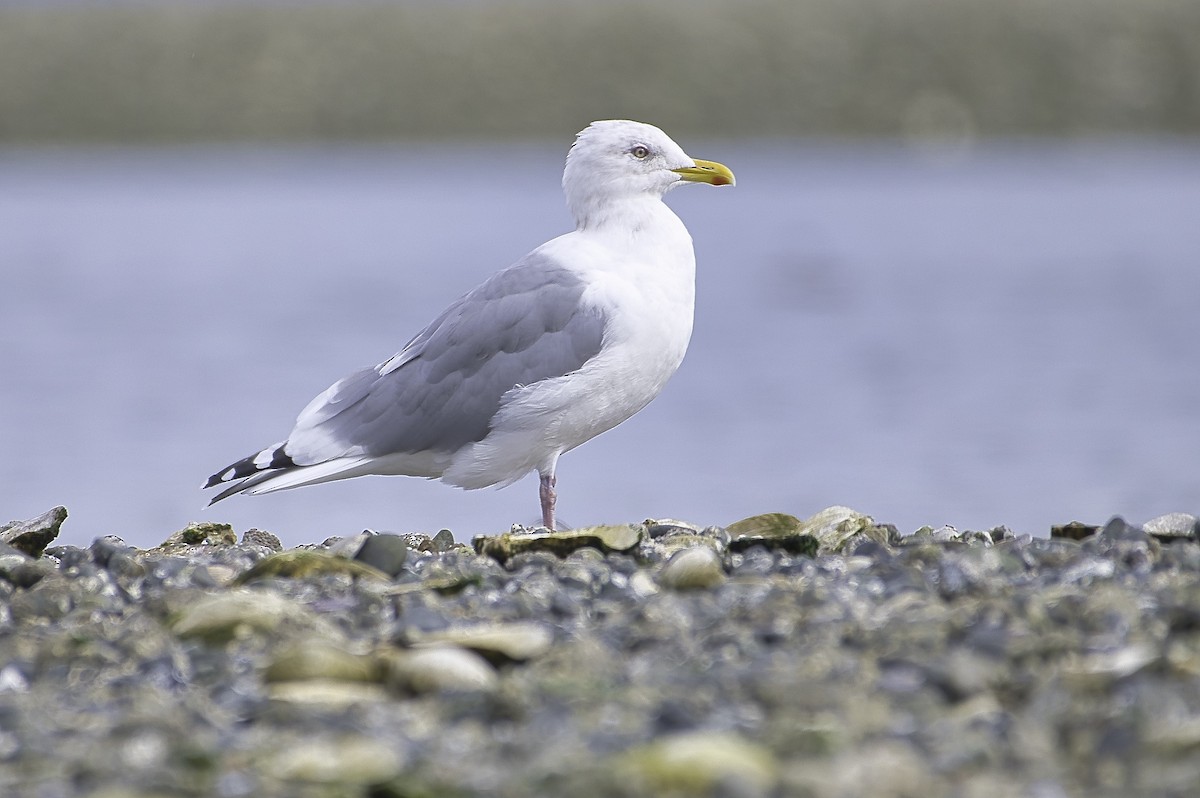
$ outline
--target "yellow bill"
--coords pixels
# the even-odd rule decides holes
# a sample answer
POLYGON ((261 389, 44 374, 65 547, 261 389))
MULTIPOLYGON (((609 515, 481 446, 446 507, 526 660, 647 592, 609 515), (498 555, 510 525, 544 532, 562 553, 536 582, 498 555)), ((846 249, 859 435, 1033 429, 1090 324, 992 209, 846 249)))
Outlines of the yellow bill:
POLYGON ((735 185, 735 178, 733 172, 727 167, 717 162, 695 159, 695 166, 671 170, 679 174, 684 181, 708 183, 715 186, 730 185, 735 185))

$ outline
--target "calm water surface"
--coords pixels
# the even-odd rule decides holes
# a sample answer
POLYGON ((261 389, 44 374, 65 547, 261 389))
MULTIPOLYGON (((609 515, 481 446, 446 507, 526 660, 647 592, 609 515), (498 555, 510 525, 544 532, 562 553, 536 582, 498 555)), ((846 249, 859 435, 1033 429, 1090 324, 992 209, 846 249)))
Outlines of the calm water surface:
MULTIPOLYGON (((1200 147, 1146 143, 1102 148, 1043 146, 992 149, 953 164, 926 161, 898 148, 834 148, 741 142, 687 143, 693 154, 726 162, 739 174, 736 190, 690 187, 669 196, 695 237, 699 266, 697 321, 689 357, 663 396, 635 419, 565 456, 559 468, 560 514, 574 525, 669 516, 717 524, 767 510, 803 514, 844 503, 908 531, 927 523, 1045 534, 1051 523, 1200 510, 1200 147)), ((412 478, 370 478, 224 502, 208 510, 198 485, 209 473, 283 436, 307 400, 351 369, 386 359, 450 300, 569 225, 558 186, 562 146, 499 149, 365 149, 0 152, 0 519, 31 517, 58 503, 69 507, 65 541, 82 545, 104 533, 149 546, 193 519, 270 529, 291 545, 369 528, 401 532, 451 528, 460 540, 537 518, 536 479, 501 490, 467 492, 412 478)))

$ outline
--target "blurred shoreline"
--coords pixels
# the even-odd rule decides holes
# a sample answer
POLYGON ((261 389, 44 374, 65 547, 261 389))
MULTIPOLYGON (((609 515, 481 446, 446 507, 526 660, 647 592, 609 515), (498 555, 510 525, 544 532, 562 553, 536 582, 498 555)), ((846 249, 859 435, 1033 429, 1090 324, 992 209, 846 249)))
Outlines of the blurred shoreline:
POLYGON ((492 3, 148 3, 0 4, 0 144, 126 142, 252 141, 275 142, 562 138, 597 117, 629 117, 651 120, 680 137, 897 137, 953 147, 980 137, 1194 135, 1200 131, 1200 4, 1175 0, 954 0, 845 0, 564 4, 534 0, 503 0, 492 3))

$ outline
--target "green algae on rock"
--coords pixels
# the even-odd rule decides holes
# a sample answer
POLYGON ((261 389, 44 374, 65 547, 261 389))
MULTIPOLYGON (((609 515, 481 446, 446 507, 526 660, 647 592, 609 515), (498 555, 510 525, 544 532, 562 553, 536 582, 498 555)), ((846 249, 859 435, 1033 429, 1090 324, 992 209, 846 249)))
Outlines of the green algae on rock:
POLYGON ((192 522, 166 539, 158 548, 165 548, 181 544, 188 545, 236 545, 237 537, 231 525, 222 523, 210 522, 192 522))
POLYGON ((369 565, 358 561, 335 556, 317 550, 294 549, 266 557, 238 577, 233 584, 240 586, 262 579, 273 578, 288 578, 299 579, 322 575, 343 575, 352 577, 386 581, 392 581, 390 576, 369 565))
POLYGON ((1050 537, 1071 540, 1083 540, 1093 535, 1100 530, 1100 526, 1092 524, 1087 524, 1077 521, 1072 521, 1066 524, 1052 526, 1050 530, 1050 537))
POLYGON ((785 550, 790 553, 814 556, 819 548, 819 543, 816 538, 802 531, 803 523, 797 517, 783 513, 767 513, 749 517, 733 523, 726 528, 731 537, 731 549, 736 552, 758 545, 785 550))
POLYGON ((506 562, 512 557, 523 552, 545 551, 564 557, 581 548, 589 547, 608 552, 626 552, 636 547, 643 537, 643 527, 639 525, 608 525, 554 532, 533 532, 515 531, 496 536, 477 536, 473 541, 474 550, 479 554, 491 557, 502 563, 506 562))

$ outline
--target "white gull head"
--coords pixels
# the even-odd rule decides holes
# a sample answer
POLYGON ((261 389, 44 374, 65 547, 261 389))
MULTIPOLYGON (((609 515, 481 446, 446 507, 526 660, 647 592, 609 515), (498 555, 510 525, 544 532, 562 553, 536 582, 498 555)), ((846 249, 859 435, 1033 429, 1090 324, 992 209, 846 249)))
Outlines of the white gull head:
POLYGON ((693 159, 661 129, 652 125, 628 120, 595 121, 579 133, 567 157, 563 183, 567 204, 579 227, 586 227, 596 220, 610 216, 617 206, 631 202, 661 199, 666 192, 684 182, 704 182, 716 185, 733 185, 733 173, 719 164, 693 159))

